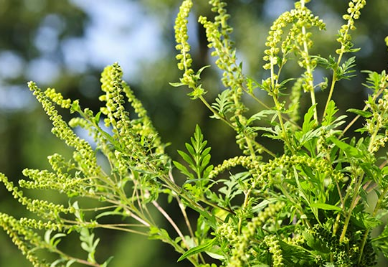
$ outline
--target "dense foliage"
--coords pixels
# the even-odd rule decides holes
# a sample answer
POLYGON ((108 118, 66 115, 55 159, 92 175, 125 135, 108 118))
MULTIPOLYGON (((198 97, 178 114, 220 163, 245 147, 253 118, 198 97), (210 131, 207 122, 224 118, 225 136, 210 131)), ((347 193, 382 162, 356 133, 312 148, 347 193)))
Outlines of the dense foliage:
POLYGON ((340 113, 333 98, 340 81, 352 80, 355 75, 356 56, 351 37, 366 0, 350 0, 337 37, 338 47, 328 58, 312 53, 313 35, 325 29, 325 23, 306 6, 309 1, 297 1, 293 9, 282 14, 271 26, 267 40, 263 68, 269 73, 264 80, 258 81, 245 75, 231 38, 232 32, 225 2, 214 0, 208 1, 214 18, 199 16, 198 21, 205 28, 207 40, 222 76, 220 84, 223 88, 215 100, 208 99, 206 93, 211 90, 201 84, 201 74, 207 71, 207 65, 194 71, 187 31, 188 17, 193 5, 192 0, 184 0, 175 21, 175 32, 178 67, 184 73, 179 82, 171 83, 175 87, 189 87, 192 100, 200 100, 212 114, 212 118, 223 122, 233 130, 241 153, 215 166, 211 164, 211 151, 199 125, 195 128, 192 139, 185 145, 186 151, 177 151, 181 158, 173 160, 166 152, 166 148, 142 104, 122 77, 122 70, 117 63, 107 67, 101 75, 102 93, 100 100, 106 105, 97 113, 81 106, 78 100, 66 99, 52 88, 43 91, 32 81, 28 85, 53 123, 52 133, 74 150, 71 158, 56 154, 48 157, 52 170, 24 169, 23 174, 26 178, 16 186, 3 174, 0 178, 9 192, 34 215, 30 217, 17 219, 10 214, 0 213, 0 224, 31 263, 35 266, 70 266, 75 263, 90 266, 108 266, 111 259, 98 259, 100 239, 96 237, 95 230, 104 229, 140 234, 170 244, 181 256, 177 261, 188 260, 195 266, 375 266, 377 251, 388 257, 387 228, 373 237, 370 232, 382 226, 387 208, 388 175, 387 156, 382 148, 388 140, 388 76, 385 71, 365 71, 367 78, 364 85, 369 95, 362 110, 353 108, 340 113), (66 204, 27 197, 20 188, 54 191, 67 195, 66 204), (80 246, 87 256, 70 255, 59 242, 75 234, 79 235, 80 246), (185 225, 178 224, 166 210, 166 204, 177 204, 185 225), (260 136, 282 143, 282 151, 273 151, 260 136), (77 116, 66 123, 56 107, 68 110, 77 116), (290 66, 300 69, 300 77, 288 77, 282 73, 290 66), (301 97, 309 96, 310 108, 303 114, 300 108, 301 97), (327 88, 329 94, 323 104, 316 99, 316 92, 327 88), (172 227, 162 228, 155 219, 156 213, 161 214, 172 227), (78 127, 88 130, 91 139, 81 139, 75 132, 78 127), (330 75, 317 83, 316 75, 326 69, 330 75), (263 92, 273 100, 271 106, 260 99, 263 92), (363 121, 362 127, 351 133, 352 126, 359 120, 363 121), (346 121, 347 114, 355 114, 354 120, 346 121), (192 211, 196 212, 195 221, 187 214, 192 211), (177 182, 180 176, 186 177, 183 183, 177 182))

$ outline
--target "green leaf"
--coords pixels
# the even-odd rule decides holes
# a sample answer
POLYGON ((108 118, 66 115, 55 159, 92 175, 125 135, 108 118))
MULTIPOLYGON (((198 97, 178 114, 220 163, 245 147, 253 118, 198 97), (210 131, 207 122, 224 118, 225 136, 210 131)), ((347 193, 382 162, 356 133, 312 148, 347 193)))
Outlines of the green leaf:
POLYGON ((209 165, 211 157, 210 153, 211 149, 210 147, 206 147, 207 142, 204 138, 200 128, 197 124, 196 126, 194 136, 190 138, 191 144, 187 143, 186 142, 185 146, 189 154, 182 151, 178 150, 178 152, 183 159, 188 163, 190 168, 193 170, 197 177, 194 180, 194 175, 189 173, 188 169, 181 164, 174 161, 174 165, 193 181, 197 181, 196 184, 201 189, 206 185, 209 172, 213 169, 213 165, 209 165), (205 173, 204 170, 208 170, 205 173), (210 168, 207 166, 211 166, 210 168))
POLYGON ((295 78, 289 78, 284 80, 278 85, 280 85, 280 89, 286 89, 284 87, 288 82, 296 80, 295 78))
POLYGON ((367 229, 371 230, 375 228, 381 224, 383 222, 382 221, 363 211, 358 211, 360 212, 352 212, 355 214, 351 217, 351 221, 356 225, 365 229, 367 229))
POLYGON ((202 87, 202 85, 197 86, 192 92, 191 92, 187 94, 187 95, 191 97, 192 100, 198 99, 201 96, 207 93, 202 87))
POLYGON ((101 111, 97 113, 94 118, 94 122, 97 124, 99 124, 100 121, 101 111))
POLYGON ((334 70, 336 69, 338 65, 337 64, 336 58, 330 55, 329 54, 329 58, 327 59, 320 56, 313 56, 313 58, 316 58, 319 65, 323 66, 324 68, 334 70))
POLYGON ((195 164, 191 157, 186 153, 182 151, 178 150, 179 155, 193 168, 194 165, 195 167, 195 164))
POLYGON ((253 122, 253 121, 258 120, 258 121, 264 119, 262 118, 267 118, 268 115, 273 115, 277 113, 277 111, 275 110, 263 110, 253 115, 248 119, 247 124, 248 125, 253 122))
POLYGON ((60 242, 62 237, 66 236, 66 234, 62 233, 58 233, 51 237, 52 230, 47 230, 45 233, 44 238, 45 242, 55 248, 60 242))
POLYGON ((351 73, 353 73, 356 71, 352 69, 355 65, 356 67, 355 60, 356 57, 354 56, 345 61, 342 65, 338 67, 336 72, 337 76, 337 80, 345 79, 349 79, 352 77, 357 76, 351 73))
POLYGON ((346 111, 354 113, 361 116, 365 118, 368 118, 372 116, 372 113, 371 112, 357 109, 352 108, 350 109, 349 109, 346 111))
POLYGON ((310 206, 316 208, 326 210, 332 210, 339 211, 343 210, 341 208, 334 205, 332 205, 324 203, 310 203, 310 206))
POLYGON ((379 91, 382 85, 381 83, 385 80, 386 76, 386 73, 384 69, 381 74, 377 73, 378 72, 367 71, 363 71, 361 72, 368 73, 367 83, 363 85, 372 90, 376 93, 379 91))
POLYGON ((72 264, 76 262, 76 260, 74 259, 70 260, 69 260, 66 265, 66 267, 70 267, 72 264))
POLYGON ((102 217, 115 215, 122 216, 123 214, 122 212, 118 211, 106 211, 108 212, 103 212, 97 215, 96 215, 95 219, 98 219, 102 217))
POLYGON ((188 143, 185 143, 185 146, 188 152, 193 156, 197 155, 196 154, 194 150, 193 146, 188 143))
POLYGON ((357 158, 362 158, 363 156, 363 155, 360 150, 356 149, 358 148, 353 147, 346 143, 342 141, 341 141, 334 137, 330 137, 329 140, 331 141, 347 154, 350 156, 357 158))
POLYGON ((314 129, 317 124, 317 123, 313 118, 312 120, 315 111, 316 105, 316 104, 310 107, 308 111, 304 116, 304 121, 302 127, 303 134, 304 133, 306 133, 311 130, 314 129))
POLYGON ((177 82, 173 83, 171 81, 169 84, 174 87, 179 87, 185 85, 185 84, 181 82, 177 82))
POLYGON ((183 260, 190 256, 203 252, 207 251, 209 248, 213 246, 213 245, 216 241, 215 237, 214 239, 208 241, 208 242, 198 246, 192 248, 185 252, 177 261, 178 262, 183 260))
POLYGON ((207 65, 205 66, 204 66, 198 70, 194 77, 197 79, 200 79, 200 76, 204 69, 211 67, 209 66, 211 65, 207 65))
POLYGON ((209 154, 207 155, 206 156, 202 158, 202 161, 200 165, 200 169, 201 171, 209 164, 211 156, 209 154))
MULTIPOLYGON (((220 115, 224 117, 230 111, 233 104, 233 101, 231 97, 230 89, 227 89, 222 92, 222 94, 221 92, 212 104, 213 109, 215 109, 220 115)), ((211 118, 214 118, 219 119, 221 118, 217 115, 212 115, 211 118)))
POLYGON ((190 179, 194 179, 194 178, 193 174, 189 172, 185 166, 180 163, 176 161, 173 161, 173 164, 185 175, 190 179))
POLYGON ((327 126, 331 124, 335 118, 334 116, 337 112, 338 110, 336 106, 334 101, 332 99, 328 104, 325 115, 323 125, 327 126))
POLYGON ((101 266, 102 267, 107 267, 110 262, 113 258, 113 256, 109 257, 101 266))

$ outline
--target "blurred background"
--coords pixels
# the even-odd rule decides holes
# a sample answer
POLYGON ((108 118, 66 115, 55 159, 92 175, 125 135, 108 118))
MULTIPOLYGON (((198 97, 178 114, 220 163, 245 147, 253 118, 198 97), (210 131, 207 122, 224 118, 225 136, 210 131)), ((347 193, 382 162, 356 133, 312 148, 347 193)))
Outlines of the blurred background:
MULTIPOLYGON (((25 168, 48 168, 47 156, 57 152, 64 154, 69 153, 63 143, 53 137, 50 122, 28 89, 26 83, 33 79, 41 88, 54 87, 66 97, 80 100, 82 106, 99 110, 99 75, 105 66, 117 62, 122 66, 126 80, 146 107, 165 143, 171 143, 167 150, 173 158, 177 158, 176 149, 184 149, 184 143, 192 134, 196 124, 200 125, 212 149, 212 164, 218 164, 226 157, 238 155, 233 133, 219 121, 209 121, 210 113, 199 102, 191 101, 186 95, 189 91, 185 88, 172 88, 168 82, 177 82, 180 76, 176 67, 173 25, 181 0, 112 0, 108 1, 98 0, 0 0, 0 170, 14 182, 22 178, 21 171, 25 168)), ((357 52, 357 77, 350 81, 341 82, 333 98, 342 111, 351 107, 362 108, 367 93, 361 84, 365 81, 365 75, 359 71, 367 69, 380 72, 387 67, 388 53, 383 39, 388 35, 388 5, 386 0, 369 1, 356 25, 358 29, 354 35, 355 47, 362 47, 361 51, 357 52)), ((244 62, 243 69, 247 75, 259 81, 268 75, 262 68, 264 45, 270 25, 281 13, 292 8, 295 1, 285 0, 229 0, 228 9, 232 16, 230 23, 234 28, 233 36, 236 43, 239 60, 244 62)), ((163 266, 191 266, 185 262, 175 263, 179 256, 168 246, 137 236, 102 232, 101 248, 103 257, 115 254, 111 266, 130 267, 163 266)), ((316 33, 313 37, 315 44, 312 52, 324 56, 333 55, 339 44, 335 41, 338 30, 343 23, 342 16, 346 11, 348 1, 328 0, 314 0, 308 6, 327 23, 327 31, 316 33)), ((193 14, 189 17, 189 33, 195 69, 214 62, 209 53, 203 28, 196 23, 198 15, 212 16, 208 8, 207 1, 196 1, 193 14)), ((4 232, 0 230, 0 266, 30 266, 4 232)), ((205 96, 211 101, 222 89, 217 79, 221 73, 207 68, 202 75, 204 86, 210 92, 205 96)), ((17 217, 23 216, 25 210, 14 202, 4 188, 0 185, 0 212, 10 212, 17 217)), ((316 83, 330 74, 323 70, 318 70, 316 83)), ((289 69, 287 74, 299 76, 301 69, 289 69)), ((318 93, 318 101, 323 101, 327 95, 326 91, 318 93)), ((309 103, 307 97, 302 103, 302 111, 309 103)))

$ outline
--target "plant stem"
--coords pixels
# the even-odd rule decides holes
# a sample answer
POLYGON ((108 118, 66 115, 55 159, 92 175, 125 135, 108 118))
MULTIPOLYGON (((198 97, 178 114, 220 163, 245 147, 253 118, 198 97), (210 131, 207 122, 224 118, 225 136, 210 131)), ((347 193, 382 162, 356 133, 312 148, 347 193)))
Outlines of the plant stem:
POLYGON ((175 230, 181 239, 182 241, 185 245, 187 249, 190 249, 190 247, 187 243, 185 238, 179 228, 174 221, 168 214, 156 201, 152 201, 152 203, 158 210, 167 220, 175 230))
MULTIPOLYGON (((305 56, 306 64, 306 70, 309 75, 308 78, 307 76, 310 92, 310 99, 311 97, 312 106, 314 106, 314 119, 318 124, 318 117, 317 108, 313 80, 313 72, 310 65, 311 64, 309 54, 308 46, 305 38, 303 38, 303 47, 305 56)), ((302 35, 305 37, 306 35, 306 29, 304 25, 302 27, 302 35)), ((301 1, 301 8, 303 9, 305 6, 305 1, 301 1)))
POLYGON ((361 186, 363 179, 363 175, 359 175, 356 186, 355 187, 352 200, 348 211, 347 212, 347 216, 346 216, 342 232, 339 240, 341 244, 344 241, 352 213, 352 212, 356 205, 358 197, 359 197, 358 193, 361 187, 361 186))

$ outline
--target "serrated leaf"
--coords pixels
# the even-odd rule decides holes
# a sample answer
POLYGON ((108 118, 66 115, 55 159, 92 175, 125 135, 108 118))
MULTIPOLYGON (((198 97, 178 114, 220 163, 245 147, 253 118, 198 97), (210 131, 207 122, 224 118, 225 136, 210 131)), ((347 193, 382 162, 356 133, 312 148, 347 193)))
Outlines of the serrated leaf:
POLYGON ((327 126, 331 124, 334 119, 334 115, 336 114, 338 110, 336 106, 334 101, 332 100, 331 99, 327 106, 327 108, 325 114, 323 125, 325 125, 327 126))
POLYGON ((182 151, 178 150, 179 155, 191 166, 195 166, 195 164, 191 157, 186 153, 182 151))
MULTIPOLYGON (((212 103, 212 107, 221 115, 224 116, 230 111, 232 104, 233 106, 233 101, 231 101, 230 96, 230 89, 227 89, 225 90, 217 96, 214 103, 212 103)), ((219 116, 215 115, 214 115, 210 117, 220 119, 219 116)))
POLYGON ((186 167, 180 163, 176 161, 173 161, 173 164, 185 175, 189 178, 192 179, 194 179, 194 177, 192 173, 190 173, 186 167))
POLYGON ((278 112, 274 110, 263 110, 253 115, 248 119, 247 123, 248 125, 252 122, 256 120, 262 120, 263 118, 267 118, 269 114, 270 115, 275 114, 278 112))

